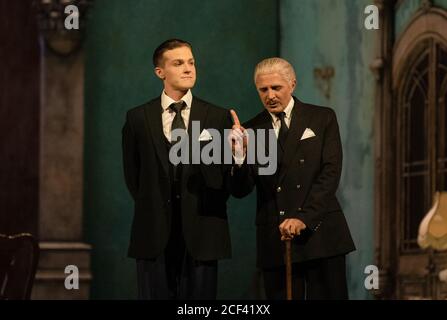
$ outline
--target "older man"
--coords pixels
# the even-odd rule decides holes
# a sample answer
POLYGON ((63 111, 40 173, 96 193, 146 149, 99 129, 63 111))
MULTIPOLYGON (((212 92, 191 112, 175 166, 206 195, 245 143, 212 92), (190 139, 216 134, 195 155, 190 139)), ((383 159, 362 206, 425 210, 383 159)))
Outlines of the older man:
MULTIPOLYGON (((335 195, 339 183, 342 167, 342 149, 336 115, 332 109, 304 103, 292 95, 296 85, 295 73, 290 63, 280 57, 262 60, 256 67, 254 77, 256 88, 265 110, 241 126, 235 112, 232 111, 234 124, 232 135, 237 165, 232 168, 230 178, 230 185, 233 194, 238 197, 246 196, 256 185, 257 195, 257 266, 262 268, 267 299, 285 299, 286 293, 284 258, 284 240, 292 240, 292 284, 294 299, 348 299, 348 294, 346 277, 345 255, 355 249, 344 215, 335 195), (255 129, 256 134, 261 134, 259 129, 273 129, 276 135, 278 168, 274 175, 259 175, 259 163, 247 164, 245 128, 255 129)), ((256 139, 248 139, 248 143, 254 143, 256 139)), ((268 150, 276 149, 267 145, 268 150)))

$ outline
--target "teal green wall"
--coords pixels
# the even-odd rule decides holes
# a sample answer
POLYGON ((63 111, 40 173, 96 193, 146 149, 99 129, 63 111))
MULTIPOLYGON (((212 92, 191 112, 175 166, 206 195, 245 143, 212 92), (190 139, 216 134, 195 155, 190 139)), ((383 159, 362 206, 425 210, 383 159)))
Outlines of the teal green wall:
MULTIPOLYGON (((126 257, 132 214, 132 202, 123 180, 121 156, 121 131, 126 111, 160 94, 162 89, 161 82, 154 76, 151 60, 153 49, 164 40, 175 37, 184 39, 192 43, 197 64, 198 78, 194 94, 222 106, 236 108, 242 120, 248 120, 260 107, 252 81, 252 74, 255 63, 265 57, 277 55, 277 1, 234 0, 226 1, 213 0, 207 1, 148 1, 96 0, 89 14, 90 18, 87 26, 85 92, 85 220, 86 240, 93 245, 92 263, 93 277, 91 297, 95 299, 132 299, 136 297, 136 278, 134 261, 126 257)), ((224 261, 220 264, 218 298, 251 298, 253 290, 255 269, 254 196, 242 200, 231 199, 229 213, 233 246, 233 259, 224 261)))
POLYGON ((373 183, 374 179, 373 162, 373 128, 375 80, 368 66, 374 57, 375 31, 364 29, 364 8, 373 2, 368 0, 326 0, 322 1, 306 0, 282 0, 280 11, 281 31, 280 54, 295 66, 298 82, 296 94, 303 101, 332 107, 337 113, 343 145, 344 159, 342 177, 338 194, 355 242, 357 250, 348 256, 348 279, 351 298, 358 299, 370 298, 369 294, 364 288, 364 269, 366 265, 373 264, 373 183), (336 71, 331 83, 331 96, 327 100, 318 88, 314 76, 314 68, 331 65, 336 71))

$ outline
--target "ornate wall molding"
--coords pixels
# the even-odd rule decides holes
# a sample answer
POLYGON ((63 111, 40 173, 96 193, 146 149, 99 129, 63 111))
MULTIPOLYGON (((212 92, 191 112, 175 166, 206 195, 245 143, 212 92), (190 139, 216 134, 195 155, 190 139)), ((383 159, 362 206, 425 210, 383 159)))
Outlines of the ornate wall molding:
POLYGON ((442 31, 447 29, 447 11, 438 8, 432 7, 428 11, 422 10, 418 11, 416 15, 411 20, 396 42, 393 54, 393 66, 392 70, 393 82, 393 88, 395 88, 397 84, 397 80, 401 76, 401 72, 404 71, 403 65, 405 62, 403 59, 407 53, 412 51, 420 42, 428 38, 434 38, 440 40, 445 43, 447 43, 447 33, 442 31))
MULTIPOLYGON (((403 255, 399 250, 399 238, 397 232, 400 221, 397 205, 399 184, 396 174, 396 166, 399 160, 399 142, 395 132, 399 122, 396 93, 408 67, 407 62, 408 54, 414 51, 421 42, 429 38, 447 43, 447 11, 434 7, 432 1, 423 1, 420 8, 408 23, 396 42, 394 24, 396 7, 404 1, 389 1, 383 0, 379 1, 383 6, 380 10, 381 29, 377 39, 377 58, 369 65, 377 78, 376 97, 376 106, 374 126, 375 162, 375 260, 380 272, 380 290, 375 293, 378 298, 401 298, 407 296, 405 289, 415 284, 408 283, 408 279, 415 275, 413 270, 423 259, 428 258, 423 251, 418 255, 403 255)), ((421 286, 431 286, 422 278, 418 279, 421 286)))
POLYGON ((59 55, 69 55, 79 50, 83 41, 88 9, 92 4, 94 0, 35 0, 34 5, 37 7, 39 28, 47 46, 49 48, 55 53, 59 55), (72 17, 77 17, 79 29, 66 29, 65 22, 69 15, 72 17), (67 6, 75 6, 78 11, 77 13, 72 11, 65 10, 71 8, 67 6))
POLYGON ((375 169, 374 173, 375 179, 374 190, 374 212, 375 230, 374 235, 375 251, 375 262, 379 269, 380 274, 379 279, 380 289, 373 293, 379 299, 392 297, 394 290, 393 268, 394 268, 391 240, 390 235, 393 222, 389 214, 391 205, 390 200, 392 197, 393 186, 387 182, 387 177, 392 174, 392 168, 389 164, 393 162, 393 154, 389 152, 387 144, 392 142, 386 140, 390 135, 392 124, 391 68, 392 56, 392 51, 394 40, 394 12, 396 4, 396 0, 376 0, 375 3, 378 7, 381 26, 376 39, 376 58, 370 63, 370 67, 376 78, 375 108, 374 119, 374 147, 375 169))
POLYGON ((83 221, 83 204, 84 172, 83 163, 84 141, 84 73, 85 63, 82 43, 85 33, 85 26, 87 18, 87 10, 92 2, 88 0, 41 0, 33 2, 38 8, 39 34, 40 40, 44 42, 41 58, 39 168, 39 207, 38 230, 42 255, 39 264, 32 296, 35 299, 88 299, 91 279, 90 262, 91 246, 84 242, 83 221), (79 268, 81 282, 79 290, 66 290, 64 284, 65 275, 64 271, 67 265, 74 265, 79 268), (76 12, 64 9, 69 5, 75 5, 79 10, 78 29, 67 29, 64 23, 67 16, 76 12))

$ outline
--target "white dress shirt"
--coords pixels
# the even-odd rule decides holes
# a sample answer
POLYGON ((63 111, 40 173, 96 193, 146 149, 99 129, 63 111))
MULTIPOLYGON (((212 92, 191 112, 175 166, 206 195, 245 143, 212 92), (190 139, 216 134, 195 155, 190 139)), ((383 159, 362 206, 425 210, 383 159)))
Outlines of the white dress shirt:
POLYGON ((186 129, 188 129, 189 120, 191 108, 192 100, 192 94, 190 89, 178 102, 167 95, 163 90, 161 97, 161 105, 163 109, 162 116, 162 121, 163 131, 166 138, 171 142, 171 129, 172 123, 176 113, 168 107, 173 103, 179 102, 181 99, 186 103, 186 107, 181 111, 181 115, 185 124, 186 129))
MULTIPOLYGON (((285 111, 285 122, 288 128, 290 128, 291 117, 291 113, 294 105, 294 100, 292 97, 291 99, 286 107, 283 111, 284 113, 285 111)), ((274 114, 269 112, 272 118, 272 124, 273 128, 275 131, 276 136, 278 139, 279 131, 281 126, 281 122, 279 118, 274 114)))

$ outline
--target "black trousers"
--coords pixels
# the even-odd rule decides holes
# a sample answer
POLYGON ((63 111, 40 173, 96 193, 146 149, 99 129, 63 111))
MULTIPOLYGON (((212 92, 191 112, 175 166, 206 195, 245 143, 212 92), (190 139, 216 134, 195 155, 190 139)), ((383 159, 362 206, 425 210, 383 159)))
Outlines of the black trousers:
POLYGON ((171 232, 169 240, 163 254, 154 259, 146 260, 137 259, 137 268, 138 298, 145 300, 215 300, 217 291, 217 261, 198 261, 191 257, 186 248, 182 232, 181 219, 180 200, 174 196, 171 232))
MULTIPOLYGON (((347 285, 345 255, 342 255, 333 257, 313 260, 305 262, 292 264, 292 298, 295 300, 344 300, 349 299, 347 285)), ((263 269, 264 285, 267 300, 286 300, 286 277, 285 266, 276 268, 263 269)))

